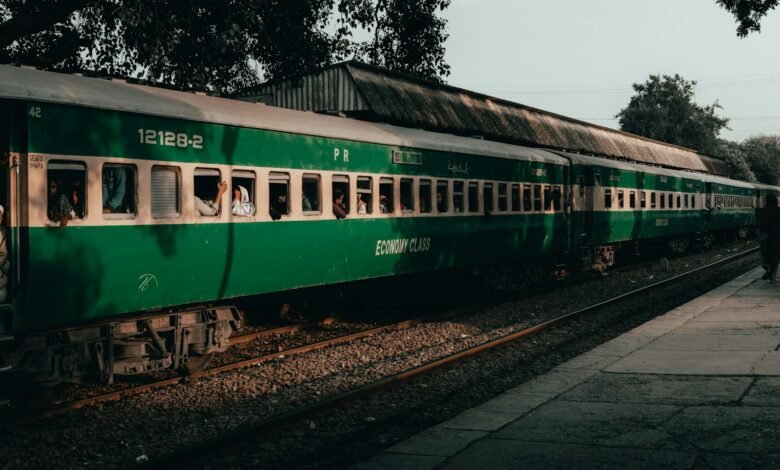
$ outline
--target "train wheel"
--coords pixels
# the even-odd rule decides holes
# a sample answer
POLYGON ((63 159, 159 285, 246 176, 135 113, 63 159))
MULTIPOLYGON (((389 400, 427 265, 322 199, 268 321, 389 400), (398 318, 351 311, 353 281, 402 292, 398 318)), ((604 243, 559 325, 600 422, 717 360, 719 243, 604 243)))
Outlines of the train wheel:
POLYGON ((192 355, 188 357, 188 361, 184 365, 182 369, 187 375, 192 374, 200 372, 207 368, 212 358, 212 354, 204 354, 200 355, 192 355))

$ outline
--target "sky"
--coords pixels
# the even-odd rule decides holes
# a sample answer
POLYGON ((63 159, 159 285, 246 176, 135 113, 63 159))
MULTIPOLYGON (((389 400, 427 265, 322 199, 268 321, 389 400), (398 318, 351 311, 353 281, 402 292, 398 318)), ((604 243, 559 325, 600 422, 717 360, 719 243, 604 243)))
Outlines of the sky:
POLYGON ((627 105, 634 92, 630 85, 646 81, 650 74, 680 74, 684 79, 697 81, 695 102, 704 106, 718 101, 722 107, 718 115, 731 119, 728 130, 723 130, 720 137, 735 141, 762 134, 780 134, 780 8, 773 11, 762 21, 762 31, 741 39, 737 38, 735 19, 712 0, 557 0, 551 1, 515 0, 454 0, 443 15, 448 21, 449 37, 445 44, 447 62, 452 69, 447 84, 498 97, 607 127, 619 128, 615 115, 627 105))

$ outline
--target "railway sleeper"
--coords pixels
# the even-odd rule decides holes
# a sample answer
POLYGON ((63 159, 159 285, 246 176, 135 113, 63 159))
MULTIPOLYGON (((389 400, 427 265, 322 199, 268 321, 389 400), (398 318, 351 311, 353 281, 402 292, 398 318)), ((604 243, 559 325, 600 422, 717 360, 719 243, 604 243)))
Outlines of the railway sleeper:
POLYGON ((0 373, 0 382, 10 382, 11 375, 21 377, 24 381, 45 386, 54 386, 64 382, 76 383, 87 382, 112 383, 115 376, 128 376, 166 369, 186 369, 189 361, 227 350, 230 336, 240 328, 240 314, 236 306, 222 307, 207 307, 163 314, 154 314, 100 324, 39 333, 31 333, 0 344, 1 364, 6 364, 5 371, 0 373))

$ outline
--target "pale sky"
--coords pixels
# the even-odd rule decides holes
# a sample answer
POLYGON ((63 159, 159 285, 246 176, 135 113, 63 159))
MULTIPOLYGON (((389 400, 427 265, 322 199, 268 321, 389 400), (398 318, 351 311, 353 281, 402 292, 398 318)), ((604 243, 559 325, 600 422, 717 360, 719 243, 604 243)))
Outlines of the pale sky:
POLYGON ((454 0, 445 12, 450 36, 446 43, 446 60, 451 67, 449 84, 528 105, 608 127, 619 127, 614 115, 627 104, 633 94, 632 83, 645 81, 650 74, 679 74, 688 80, 697 80, 696 102, 707 106, 717 100, 723 107, 719 114, 730 119, 731 131, 722 131, 721 138, 738 141, 757 134, 780 134, 780 9, 771 12, 762 23, 762 31, 738 40, 734 18, 712 0, 554 0, 548 1, 516 0, 454 0))

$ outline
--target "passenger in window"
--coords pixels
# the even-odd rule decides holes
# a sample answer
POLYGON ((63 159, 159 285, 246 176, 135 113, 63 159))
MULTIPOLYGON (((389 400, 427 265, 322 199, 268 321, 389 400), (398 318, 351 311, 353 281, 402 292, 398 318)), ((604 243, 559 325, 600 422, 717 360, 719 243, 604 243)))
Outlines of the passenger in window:
POLYGON ((337 219, 344 219, 347 215, 346 208, 343 201, 344 199, 344 192, 338 189, 334 192, 333 203, 333 212, 337 219))
POLYGON ((367 213, 367 203, 363 200, 363 196, 359 192, 357 202, 357 214, 360 215, 366 215, 367 213))
POLYGON ((239 216, 243 216, 247 217, 255 214, 255 208, 249 197, 249 192, 245 187, 238 185, 234 187, 234 194, 231 209, 232 215, 239 216))
POLYGON ((73 187, 71 191, 71 199, 70 201, 75 217, 81 218, 83 219, 85 215, 84 204, 83 192, 80 179, 76 179, 73 183, 73 187))
POLYGON ((305 192, 302 192, 302 210, 305 212, 309 212, 313 211, 313 208, 311 203, 305 192))
POLYGON ((60 191, 60 182, 52 179, 49 183, 49 187, 47 213, 49 220, 59 223, 62 228, 67 225, 69 219, 75 215, 66 195, 60 191))
POLYGON ((269 212, 272 220, 280 220, 283 214, 287 214, 287 198, 286 194, 279 194, 276 200, 270 205, 269 212))
POLYGON ((227 191, 227 184, 223 181, 217 185, 217 193, 213 201, 209 200, 204 201, 197 196, 195 198, 196 209, 201 216, 215 216, 219 214, 220 203, 222 195, 227 191))
POLYGON ((121 167, 108 166, 103 169, 102 191, 103 209, 103 213, 120 213, 124 211, 123 207, 126 189, 126 169, 121 167))
POLYGON ((446 212, 446 203, 444 200, 443 194, 441 192, 437 192, 436 198, 437 202, 437 211, 441 213, 446 212))
POLYGON ((382 213, 386 213, 390 212, 390 208, 388 203, 388 199, 386 195, 380 195, 380 212, 382 213))

